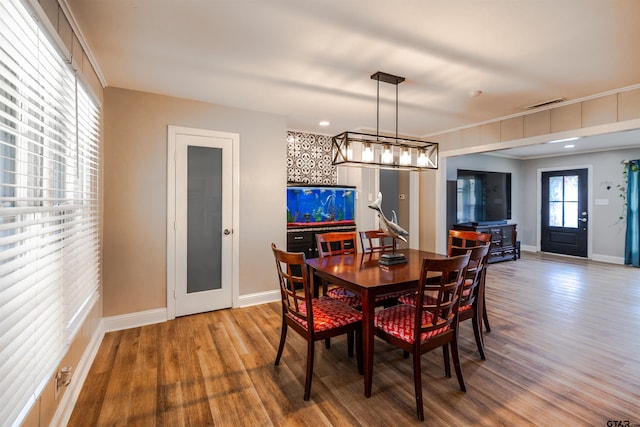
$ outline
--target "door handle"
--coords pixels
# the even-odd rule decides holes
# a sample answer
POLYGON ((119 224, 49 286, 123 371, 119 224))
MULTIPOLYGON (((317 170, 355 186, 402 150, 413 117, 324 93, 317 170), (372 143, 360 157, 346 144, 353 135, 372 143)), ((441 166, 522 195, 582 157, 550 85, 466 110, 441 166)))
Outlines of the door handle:
POLYGON ((227 229, 224 229, 223 233, 225 234, 223 235, 229 235, 231 234, 231 230, 227 229))
POLYGON ((587 221, 587 218, 579 218, 580 221, 584 223, 588 222, 587 221))

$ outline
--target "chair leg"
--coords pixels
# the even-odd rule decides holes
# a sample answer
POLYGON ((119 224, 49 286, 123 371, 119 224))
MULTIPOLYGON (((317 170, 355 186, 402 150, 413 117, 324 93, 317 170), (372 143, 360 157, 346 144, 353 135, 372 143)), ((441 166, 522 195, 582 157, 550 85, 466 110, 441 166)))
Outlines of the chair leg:
POLYGON ((466 392, 466 388, 462 372, 459 356, 457 338, 457 334, 450 343, 453 362, 456 374, 460 387, 461 391, 466 392))
POLYGON ((356 332, 356 356, 357 360, 358 372, 362 376, 364 372, 363 369, 363 358, 362 329, 357 327, 356 332))
POLYGON ((348 349, 348 357, 353 357, 354 347, 354 333, 355 332, 351 331, 347 333, 348 349))
POLYGON ((482 319, 479 313, 478 314, 477 310, 472 319, 474 334, 477 346, 480 356, 482 360, 486 360, 484 348, 482 329, 482 319))
POLYGON ((486 307, 486 302, 485 297, 483 292, 483 311, 482 315, 484 322, 485 328, 488 334, 491 330, 489 323, 486 307))
POLYGON ((305 383, 304 400, 308 401, 310 397, 310 393, 312 380, 314 359, 314 342, 311 338, 308 342, 307 362, 305 383))
POLYGON ((325 342, 325 347, 326 349, 330 349, 330 339, 328 338, 324 340, 325 342))
POLYGON ((419 350, 413 352, 413 364, 414 376, 415 394, 416 404, 417 416, 420 421, 424 421, 424 413, 422 395, 421 372, 421 354, 419 350))
POLYGON ((409 352, 405 350, 403 350, 403 357, 404 359, 408 359, 409 357, 409 352))
POLYGON ((274 365, 278 366, 282 355, 286 338, 287 332, 287 326, 286 322, 283 317, 280 341, 278 350, 274 365))
POLYGON ((445 371, 445 377, 450 379, 451 375, 450 362, 449 353, 449 349, 447 345, 443 345, 442 347, 443 351, 443 359, 445 371))

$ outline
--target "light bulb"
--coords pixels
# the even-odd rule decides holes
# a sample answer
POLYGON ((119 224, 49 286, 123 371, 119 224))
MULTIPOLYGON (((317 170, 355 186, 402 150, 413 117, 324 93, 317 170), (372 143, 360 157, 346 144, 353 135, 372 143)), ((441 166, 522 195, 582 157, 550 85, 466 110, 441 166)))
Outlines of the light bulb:
POLYGON ((382 163, 392 163, 393 161, 393 155, 391 146, 387 145, 385 145, 383 149, 383 152, 381 158, 382 163))
POLYGON ((403 148, 402 149, 402 153, 399 161, 401 165, 409 165, 411 162, 411 157, 410 148, 405 147, 403 148))
POLYGON ((364 143, 362 154, 362 161, 367 162, 372 162, 374 159, 374 153, 372 148, 371 143, 364 143))
POLYGON ((417 165, 420 167, 426 167, 427 165, 427 156, 425 150, 419 150, 417 161, 417 165))

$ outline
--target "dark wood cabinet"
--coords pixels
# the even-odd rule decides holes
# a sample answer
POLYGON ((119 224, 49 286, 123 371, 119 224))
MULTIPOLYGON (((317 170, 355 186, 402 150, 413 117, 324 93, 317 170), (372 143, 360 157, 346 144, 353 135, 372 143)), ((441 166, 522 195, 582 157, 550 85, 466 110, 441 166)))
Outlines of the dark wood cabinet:
POLYGON ((516 245, 517 235, 516 224, 487 225, 455 224, 452 229, 459 230, 467 230, 491 234, 492 238, 489 259, 490 263, 508 260, 517 260, 517 254, 516 245))
MULTIPOLYGON (((307 259, 308 258, 314 258, 318 257, 318 253, 316 243, 316 234, 331 232, 348 231, 356 231, 356 225, 343 225, 339 226, 318 227, 308 228, 292 228, 287 230, 287 252, 304 252, 307 259)), ((357 242, 353 242, 353 244, 357 244, 357 242)))

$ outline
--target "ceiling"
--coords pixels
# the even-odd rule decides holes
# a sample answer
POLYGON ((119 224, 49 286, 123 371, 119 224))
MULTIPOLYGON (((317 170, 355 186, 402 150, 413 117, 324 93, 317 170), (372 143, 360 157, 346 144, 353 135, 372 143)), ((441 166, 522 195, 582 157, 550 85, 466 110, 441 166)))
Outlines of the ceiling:
POLYGON ((483 153, 486 154, 524 160, 529 159, 570 155, 581 153, 588 153, 602 151, 609 151, 640 147, 640 129, 601 134, 583 137, 568 141, 561 140, 557 141, 552 141, 541 144, 532 145, 483 153))
POLYGON ((524 107, 558 98, 572 100, 634 85, 640 83, 640 24, 640 1, 632 0, 483 0, 395 0, 65 0, 107 86, 168 95, 286 116, 288 129, 332 135, 347 130, 372 129, 395 132, 396 86, 380 82, 380 120, 376 122, 376 82, 369 77, 379 70, 407 78, 398 87, 398 130, 401 134, 419 137, 525 111, 524 107), (318 126, 321 119, 331 122, 327 127, 318 126), (483 92, 477 97, 470 96, 475 91, 483 92))

